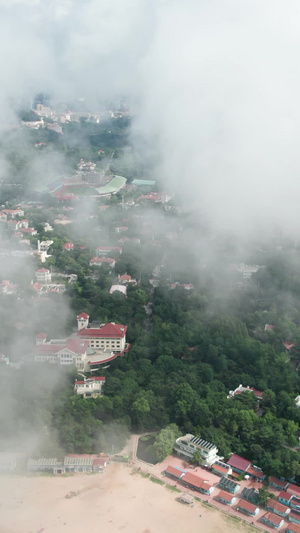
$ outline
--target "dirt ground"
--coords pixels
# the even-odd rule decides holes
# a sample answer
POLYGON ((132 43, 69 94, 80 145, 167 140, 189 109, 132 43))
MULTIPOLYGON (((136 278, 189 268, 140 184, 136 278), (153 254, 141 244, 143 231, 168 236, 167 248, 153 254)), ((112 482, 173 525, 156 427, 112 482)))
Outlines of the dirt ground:
POLYGON ((216 509, 206 508, 203 503, 196 502, 194 507, 189 507, 176 501, 178 494, 138 474, 134 474, 128 465, 113 463, 108 465, 104 474, 79 474, 68 477, 42 476, 25 477, 13 476, 0 476, 0 533, 81 533, 85 531, 109 533, 123 532, 128 533, 189 533, 202 531, 206 533, 227 533, 238 530, 242 533, 250 530, 249 526, 244 526, 240 523, 236 524, 233 518, 227 517, 216 509), (67 492, 79 490, 79 494, 71 499, 65 499, 67 492))

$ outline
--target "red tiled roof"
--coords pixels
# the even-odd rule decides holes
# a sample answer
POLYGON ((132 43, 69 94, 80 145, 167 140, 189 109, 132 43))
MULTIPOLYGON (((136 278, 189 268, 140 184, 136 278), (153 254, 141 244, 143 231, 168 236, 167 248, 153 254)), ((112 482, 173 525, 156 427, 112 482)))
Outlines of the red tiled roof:
POLYGON ((119 279, 122 280, 127 281, 131 280, 131 276, 126 274, 119 276, 119 279))
POLYGON ((266 521, 267 520, 278 526, 279 526, 283 519, 283 518, 271 512, 269 512, 263 517, 266 521))
POLYGON ((88 341, 83 341, 76 338, 72 339, 68 339, 65 346, 67 349, 78 355, 80 355, 85 353, 87 349, 89 344, 88 341))
POLYGON ((97 258, 92 258, 90 261, 90 263, 112 263, 116 262, 116 260, 112 258, 104 257, 95 257, 97 258))
POLYGON ((174 467, 169 465, 165 470, 165 473, 171 474, 173 476, 178 478, 178 479, 182 476, 183 472, 178 469, 174 467))
POLYGON ((43 339, 47 338, 47 334, 42 332, 40 333, 38 333, 35 338, 38 339, 43 339))
POLYGON ((256 478, 263 479, 264 477, 264 473, 260 470, 256 469, 252 466, 250 466, 247 470, 247 474, 249 474, 256 477, 256 478))
POLYGON ((80 320, 81 318, 85 319, 85 320, 89 318, 89 315, 87 313, 83 312, 81 313, 77 316, 77 320, 80 320))
POLYGON ((64 249, 73 249, 74 247, 74 243, 70 242, 68 242, 64 244, 64 249))
POLYGON ((124 338, 127 330, 127 326, 119 324, 108 323, 99 328, 84 328, 80 330, 77 334, 77 336, 82 337, 91 338, 89 337, 110 338, 124 338))
POLYGON ((93 462, 93 466, 103 466, 103 468, 106 464, 106 458, 100 457, 96 458, 93 462))
POLYGON ((40 273, 49 273, 50 271, 51 270, 44 268, 40 268, 42 269, 39 269, 35 272, 40 273))
POLYGON ((228 473, 230 469, 231 468, 227 468, 223 466, 217 464, 213 464, 212 467, 212 469, 221 473, 228 473))
POLYGON ((204 480, 196 475, 191 473, 187 473, 183 476, 182 480, 187 483, 197 488, 201 488, 207 490, 208 490, 212 487, 211 486, 206 480, 204 480))
POLYGON ((226 501, 231 502, 234 497, 234 495, 230 494, 225 491, 220 491, 217 497, 217 498, 221 498, 226 501))
MULTIPOLYGON (((294 533, 300 533, 300 526, 296 524, 290 523, 289 524, 287 530, 288 530, 294 533)), ((291 516, 293 513, 290 514, 290 515, 291 516)), ((297 517, 298 519, 300 518, 298 517, 297 517)))
POLYGON ((287 492, 291 494, 294 494, 298 496, 300 495, 300 487, 290 482, 287 488, 287 492))
POLYGON ((294 343, 286 342, 285 341, 284 345, 287 350, 292 349, 290 348, 294 347, 294 343))
POLYGON ((273 483, 283 488, 287 485, 287 482, 285 481, 281 481, 280 479, 273 476, 269 476, 269 482, 273 483))
POLYGON ((105 381, 106 378, 101 376, 101 377, 96 376, 91 378, 92 379, 94 379, 96 381, 105 381))
POLYGON ((65 345, 49 344, 39 344, 41 345, 35 347, 34 352, 37 355, 49 355, 54 354, 54 355, 65 347, 65 345))
POLYGON ((242 500, 240 500, 238 504, 238 507, 251 513, 255 513, 255 511, 257 508, 257 506, 252 504, 249 502, 242 500))
POLYGON ((84 383, 84 381, 75 380, 75 385, 83 385, 84 383))
POLYGON ((249 461, 235 454, 231 456, 231 457, 227 462, 227 464, 242 471, 247 471, 247 470, 251 464, 251 461, 249 461))
POLYGON ((272 509, 276 510, 281 513, 284 514, 289 509, 287 506, 280 503, 272 499, 269 499, 267 503, 267 506, 272 508, 272 509))
POLYGON ((278 498, 283 498, 281 499, 289 500, 291 496, 292 495, 287 493, 289 492, 285 491, 281 491, 278 496, 278 498))

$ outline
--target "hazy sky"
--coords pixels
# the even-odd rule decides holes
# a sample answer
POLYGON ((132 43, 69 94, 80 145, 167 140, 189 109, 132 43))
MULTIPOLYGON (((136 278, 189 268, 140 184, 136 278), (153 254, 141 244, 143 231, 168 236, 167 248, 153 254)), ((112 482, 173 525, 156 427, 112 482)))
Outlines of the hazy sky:
POLYGON ((300 47, 300 6, 298 1, 258 0, 185 0, 58 0, 0 0, 0 33, 2 40, 0 59, 2 82, 0 90, 0 119, 7 120, 10 99, 30 98, 35 91, 48 90, 60 98, 84 96, 96 103, 100 99, 132 94, 136 102, 135 137, 146 138, 148 154, 155 155, 157 175, 170 184, 201 212, 205 212, 220 227, 246 230, 257 224, 263 228, 275 224, 293 229, 299 220, 298 208, 300 159, 298 149, 300 109, 298 102, 300 81, 298 58, 300 47))

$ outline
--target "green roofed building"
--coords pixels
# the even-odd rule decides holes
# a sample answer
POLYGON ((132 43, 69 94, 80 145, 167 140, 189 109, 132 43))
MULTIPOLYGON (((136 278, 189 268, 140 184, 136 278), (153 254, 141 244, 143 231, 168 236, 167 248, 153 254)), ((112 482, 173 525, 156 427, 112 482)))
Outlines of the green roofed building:
POLYGON ((156 184, 156 180, 150 180, 134 179, 131 184, 139 187, 143 187, 147 186, 151 187, 155 185, 156 184))
POLYGON ((238 492, 240 488, 240 485, 237 483, 225 477, 223 477, 220 481, 218 485, 218 487, 231 493, 234 494, 238 492))

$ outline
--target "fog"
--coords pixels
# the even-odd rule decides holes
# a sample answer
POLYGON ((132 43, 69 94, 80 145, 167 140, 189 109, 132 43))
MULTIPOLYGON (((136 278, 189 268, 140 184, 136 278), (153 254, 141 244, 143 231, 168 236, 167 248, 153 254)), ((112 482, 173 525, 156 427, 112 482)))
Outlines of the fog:
MULTIPOLYGON (((82 97, 88 108, 96 112, 103 108, 104 101, 118 99, 125 96, 132 106, 133 120, 131 137, 135 158, 149 162, 148 175, 158 180, 160 187, 176 193, 176 198, 186 210, 193 209, 196 232, 200 224, 209 225, 214 233, 225 232, 234 236, 242 249, 241 238, 246 240, 258 234, 267 236, 279 228, 296 238, 299 220, 300 164, 298 141, 300 130, 300 107, 298 103, 300 71, 297 61, 300 49, 300 7, 297 1, 222 0, 206 2, 195 0, 120 0, 113 2, 104 0, 0 0, 1 81, 0 92, 0 131, 17 123, 17 110, 29 107, 37 92, 45 92, 58 101, 68 102, 82 97)), ((63 156, 47 150, 38 154, 31 149, 31 183, 40 182, 41 175, 51 177, 69 169, 63 156)), ((37 333, 35 324, 41 322, 39 309, 32 310, 29 334, 37 333)), ((4 177, 9 165, 6 155, 0 153, 0 178, 4 177)), ((201 254, 213 259, 215 253, 207 248, 208 241, 201 237, 201 254)), ((13 340, 11 350, 21 351, 25 336, 20 335, 13 340)), ((68 310, 63 307, 59 316, 62 323, 70 318, 68 310)), ((195 237, 192 231, 188 238, 192 243, 195 237)), ((163 224, 157 216, 157 227, 163 224)))

